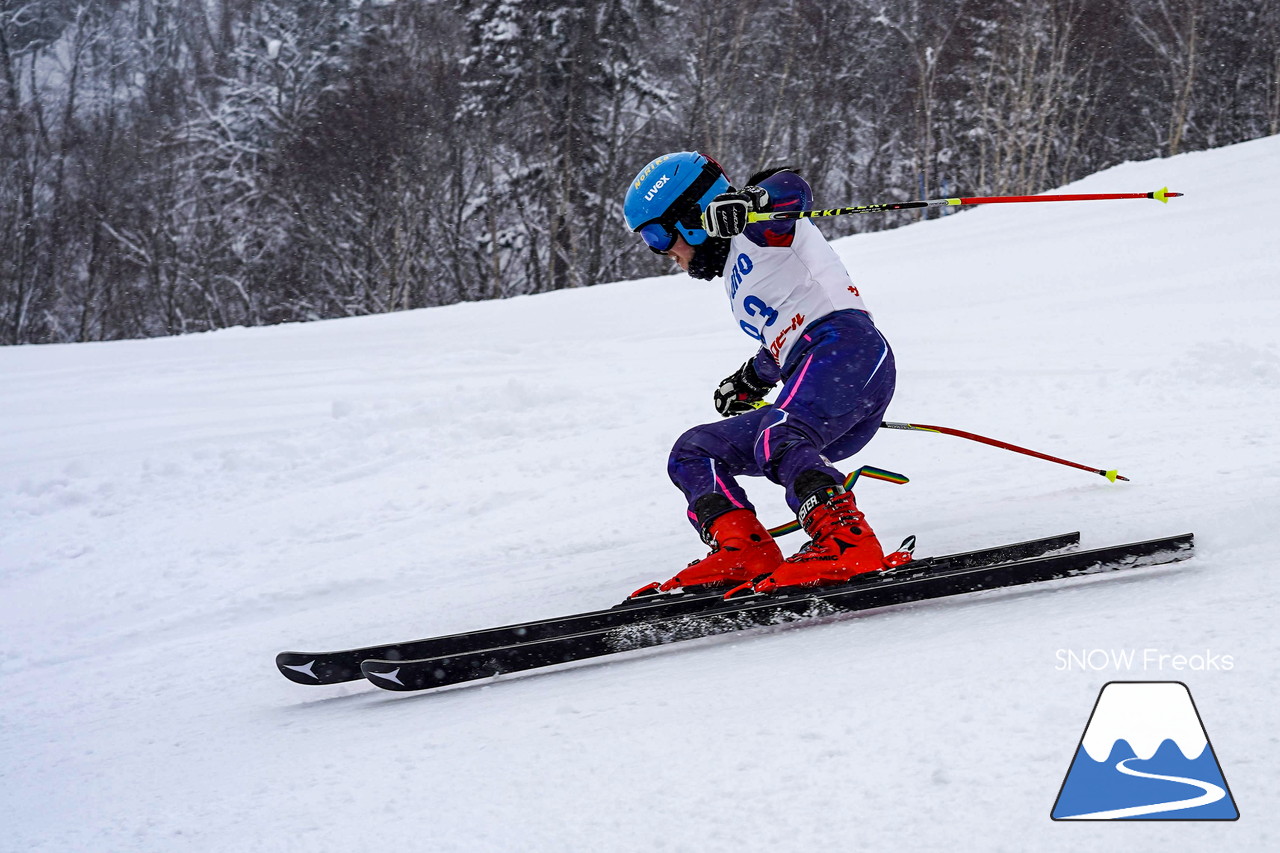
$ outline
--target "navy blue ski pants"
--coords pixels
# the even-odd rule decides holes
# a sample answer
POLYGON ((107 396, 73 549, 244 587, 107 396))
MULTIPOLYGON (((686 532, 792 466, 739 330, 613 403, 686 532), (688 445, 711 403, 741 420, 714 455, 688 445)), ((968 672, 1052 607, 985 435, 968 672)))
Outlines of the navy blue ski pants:
POLYGON ((852 456, 869 442, 880 425, 895 390, 896 368, 892 349, 865 312, 840 310, 809 326, 780 371, 784 383, 774 405, 689 429, 675 443, 668 461, 669 476, 688 499, 690 520, 697 526, 692 507, 699 497, 713 493, 724 494, 735 507, 754 508, 735 478, 739 476, 763 476, 785 487, 787 504, 795 511, 801 502, 794 489, 795 479, 805 471, 821 469, 842 482, 844 475, 830 463, 852 456))

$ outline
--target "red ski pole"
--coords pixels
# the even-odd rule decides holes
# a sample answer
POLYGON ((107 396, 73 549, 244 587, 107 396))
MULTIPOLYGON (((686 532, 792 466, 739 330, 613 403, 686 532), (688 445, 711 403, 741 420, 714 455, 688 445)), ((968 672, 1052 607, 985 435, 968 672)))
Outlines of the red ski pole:
POLYGON ((1043 453, 999 440, 952 428, 942 426, 895 422, 881 422, 881 428, 941 433, 970 440, 1098 474, 1113 482, 1117 480, 1128 481, 1128 478, 1118 474, 1117 470, 1109 470, 1096 468, 1043 453))

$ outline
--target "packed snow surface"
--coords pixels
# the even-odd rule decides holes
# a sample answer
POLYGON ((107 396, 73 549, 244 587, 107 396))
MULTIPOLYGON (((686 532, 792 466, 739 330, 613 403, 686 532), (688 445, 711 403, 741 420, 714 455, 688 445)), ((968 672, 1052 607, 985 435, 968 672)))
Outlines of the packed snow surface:
MULTIPOLYGON (((1128 484, 946 436, 885 430, 853 461, 907 474, 909 485, 861 482, 858 501, 888 546, 915 532, 926 555, 1080 529, 1086 547, 1195 531, 1196 558, 1176 565, 972 596, 699 641, 426 694, 388 694, 365 682, 310 688, 285 681, 272 664, 276 651, 335 648, 434 635, 608 606, 704 553, 664 472, 669 445, 688 426, 715 418, 710 391, 753 351, 732 322, 721 286, 677 274, 524 298, 371 317, 152 340, 0 349, 0 849, 16 851, 326 850, 1280 850, 1280 750, 1278 562, 1280 558, 1280 275, 1275 216, 1260 190, 1280 185, 1280 136, 1163 160, 1124 164, 1069 186, 1071 192, 1183 191, 1185 198, 990 206, 836 244, 897 355, 900 386, 888 418, 958 427, 1128 475, 1128 484), (1102 685, 1119 679, 1186 682, 1242 816, 1237 823, 1060 824, 1048 816, 1102 685)), ((756 479, 747 486, 769 525, 787 520, 779 489, 756 479)))

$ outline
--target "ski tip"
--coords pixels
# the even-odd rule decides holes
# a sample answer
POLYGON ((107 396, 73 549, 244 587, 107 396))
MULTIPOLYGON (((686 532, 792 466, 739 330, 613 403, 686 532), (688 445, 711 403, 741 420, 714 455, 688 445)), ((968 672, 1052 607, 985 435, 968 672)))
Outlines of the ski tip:
POLYGON ((277 655, 275 662, 280 673, 290 680, 302 684, 322 684, 322 678, 314 672, 313 668, 316 663, 315 657, 295 652, 284 652, 277 655))
POLYGON ((364 676, 372 683, 387 690, 406 690, 411 689, 400 678, 401 667, 396 661, 368 660, 361 663, 361 670, 364 676))
POLYGON ((1161 189, 1148 194, 1149 197, 1167 204, 1169 199, 1183 196, 1183 193, 1174 192, 1170 192, 1167 187, 1161 189))

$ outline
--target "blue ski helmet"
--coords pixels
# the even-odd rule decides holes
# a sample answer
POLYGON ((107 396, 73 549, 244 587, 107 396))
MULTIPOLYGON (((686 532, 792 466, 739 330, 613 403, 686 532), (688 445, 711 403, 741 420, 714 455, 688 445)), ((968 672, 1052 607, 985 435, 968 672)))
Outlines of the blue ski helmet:
POLYGON ((624 202, 624 217, 629 228, 639 233, 650 248, 660 254, 667 253, 679 235, 691 246, 701 245, 708 237, 701 223, 701 213, 714 197, 731 189, 729 182, 720 166, 712 159, 696 152, 677 152, 658 157, 640 171, 627 191, 624 202))

